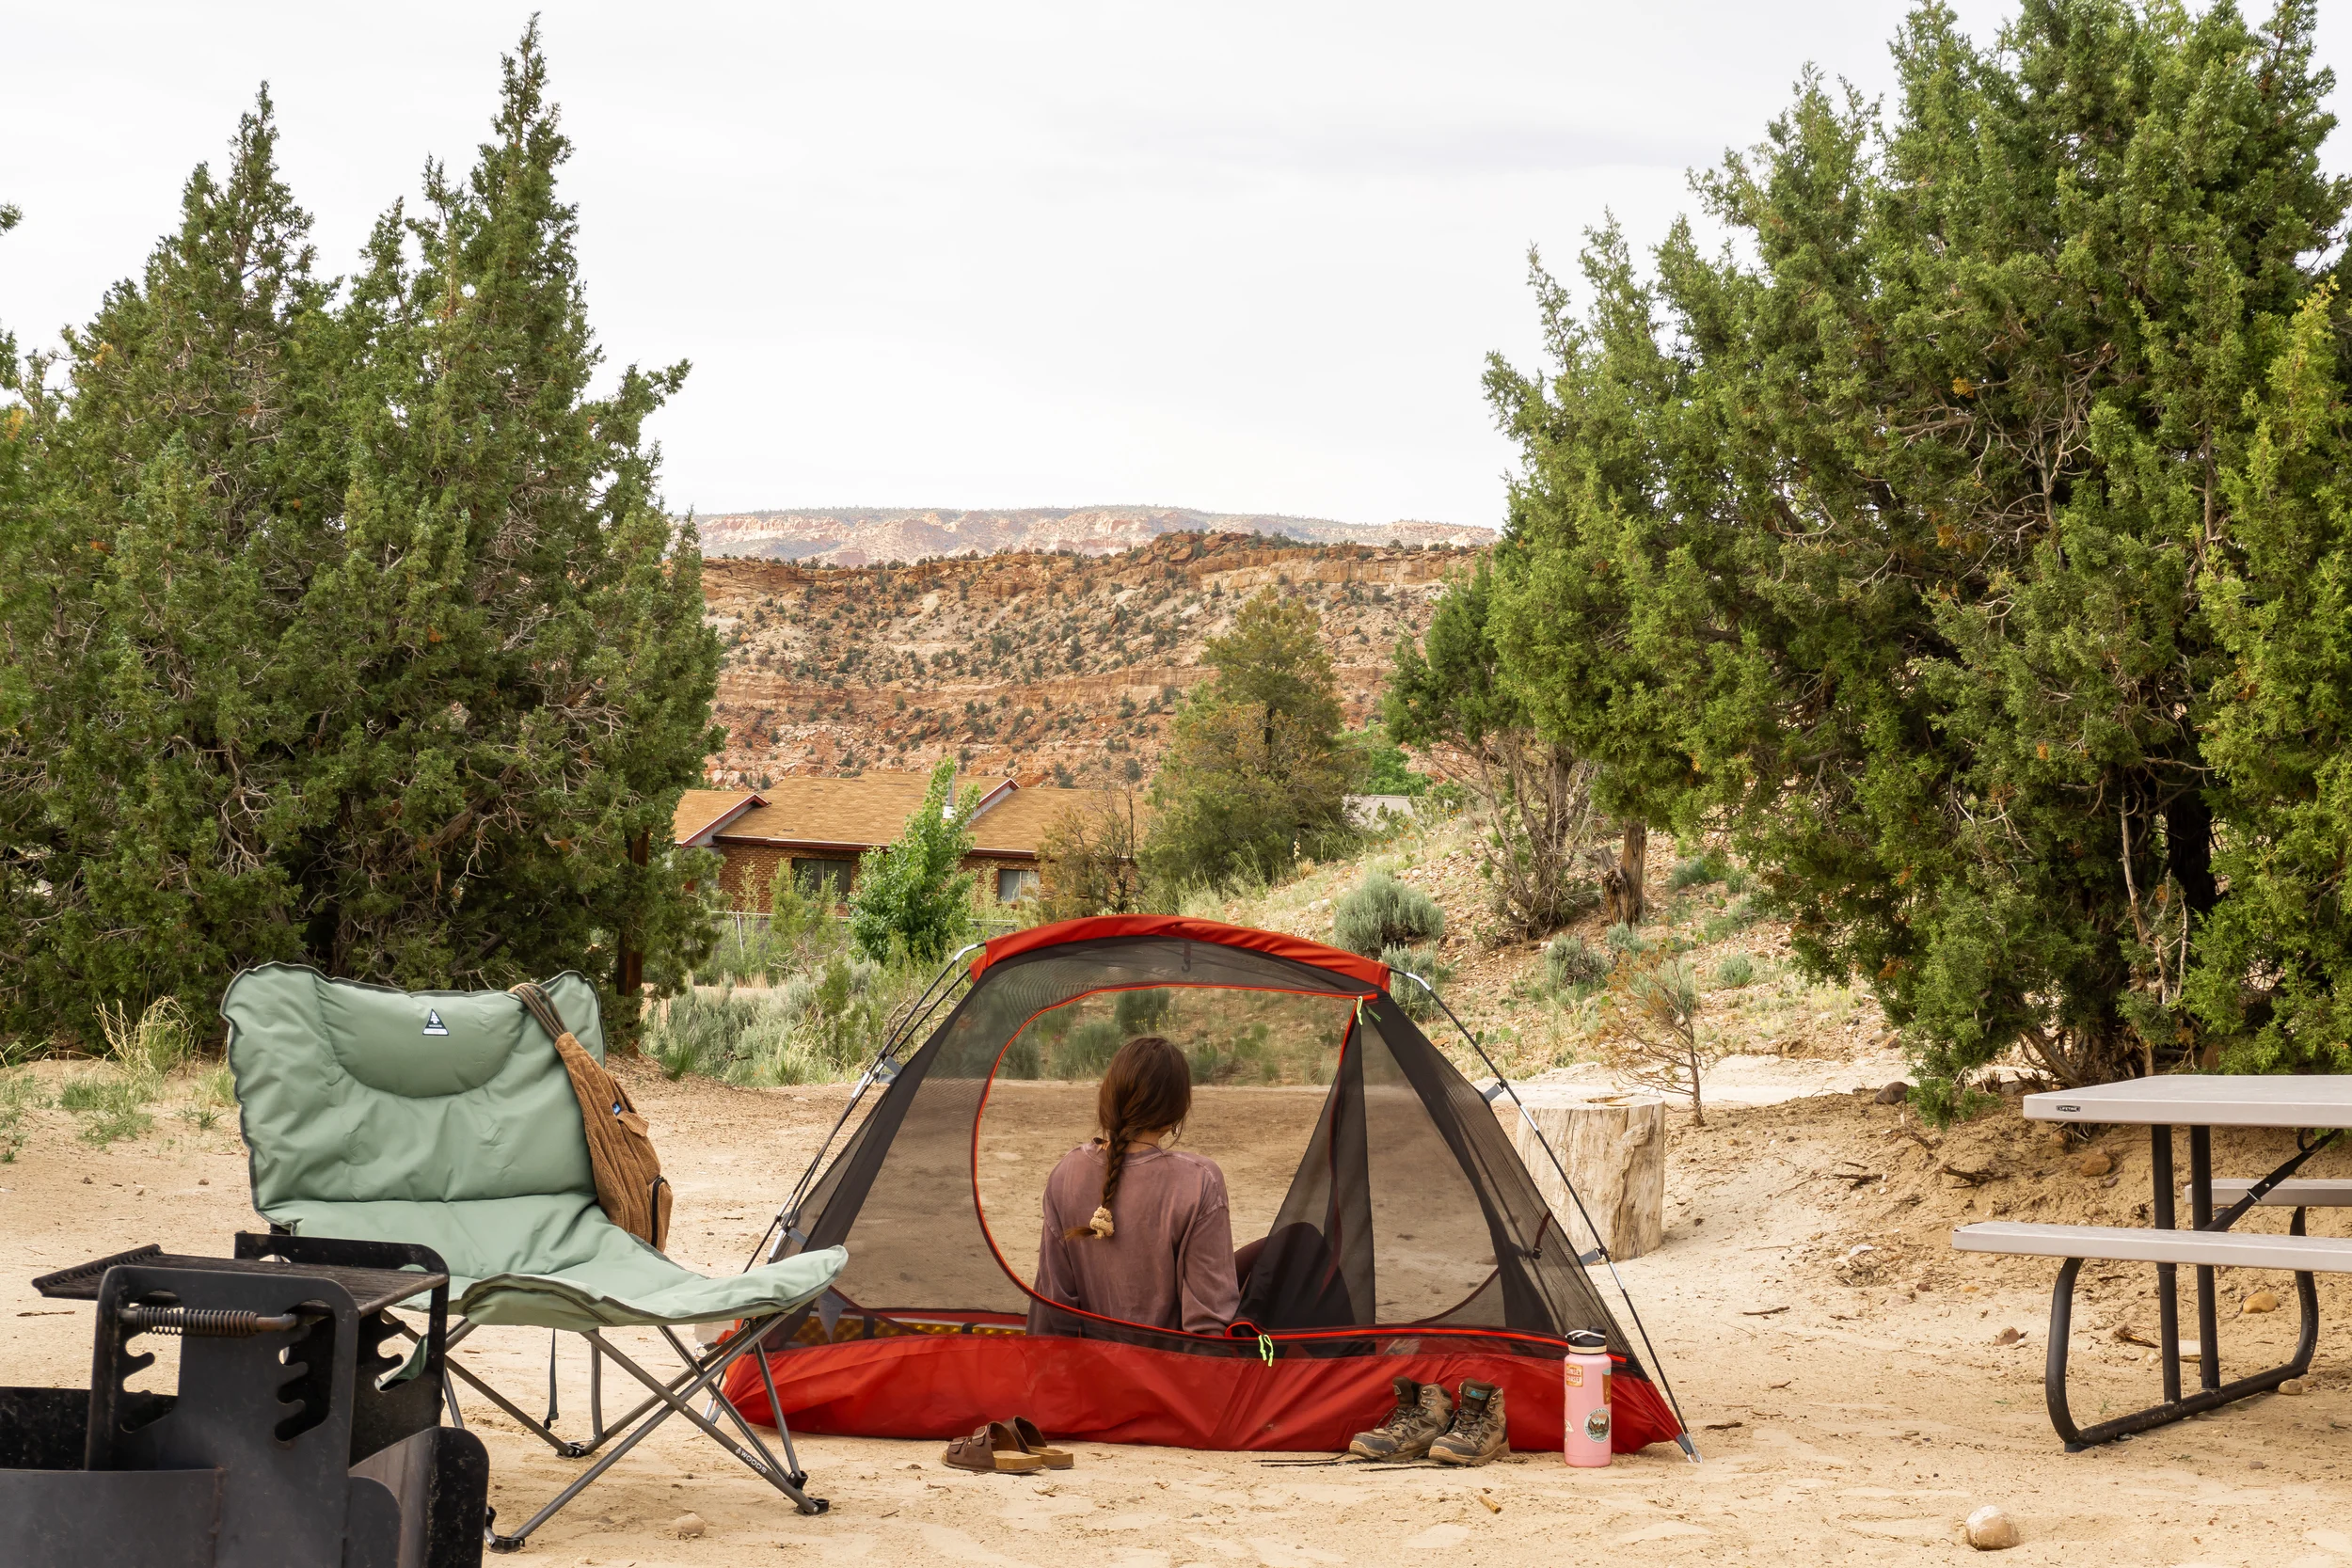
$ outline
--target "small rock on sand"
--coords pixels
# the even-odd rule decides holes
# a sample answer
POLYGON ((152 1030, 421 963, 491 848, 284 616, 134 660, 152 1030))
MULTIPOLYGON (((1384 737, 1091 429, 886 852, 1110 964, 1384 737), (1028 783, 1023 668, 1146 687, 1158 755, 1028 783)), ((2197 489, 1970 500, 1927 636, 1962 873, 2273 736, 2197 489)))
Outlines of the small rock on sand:
POLYGON ((1894 1082, 1886 1085, 1878 1091, 1875 1097, 1875 1103, 1882 1105, 1891 1105, 1904 1102, 1908 1097, 1911 1086, 1907 1082, 1894 1082))
POLYGON ((1993 1344, 2004 1346, 2015 1344, 2024 1338, 2023 1332, 2014 1327, 2006 1327, 1994 1337, 1993 1344))
POLYGON ((2020 1538, 2013 1521, 1997 1506, 1988 1505, 1973 1512, 1965 1521, 1965 1534, 1969 1545, 1980 1550, 1998 1550, 2014 1546, 2020 1538))
POLYGON ((2081 1157, 2076 1163, 2077 1172, 2088 1179, 2106 1176, 2114 1169, 2114 1158, 2105 1149, 2093 1149, 2081 1157))
POLYGON ((2280 1306, 2279 1298, 2272 1291, 2261 1291, 2247 1297, 2243 1305, 2243 1311, 2249 1314, 2268 1313, 2278 1310, 2280 1306))
POLYGON ((2283 1380, 2278 1386, 2278 1393, 2289 1396, 2300 1396, 2306 1392, 2307 1386, 2305 1380, 2299 1377, 2283 1380))
POLYGON ((690 1512, 679 1516, 673 1521, 671 1528, 673 1533, 679 1539, 696 1539, 706 1534, 707 1527, 703 1518, 697 1513, 690 1512))

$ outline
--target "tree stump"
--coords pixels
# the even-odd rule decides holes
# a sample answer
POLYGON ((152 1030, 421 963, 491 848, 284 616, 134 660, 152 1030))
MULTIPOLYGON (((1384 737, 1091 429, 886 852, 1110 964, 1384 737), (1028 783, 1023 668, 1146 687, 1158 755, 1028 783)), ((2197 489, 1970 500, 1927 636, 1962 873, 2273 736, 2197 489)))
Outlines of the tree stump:
POLYGON ((1565 1189, 1558 1172, 1508 1095, 1495 1101, 1495 1110, 1520 1158, 1580 1256, 1603 1243, 1613 1258, 1629 1259, 1662 1244, 1666 1129, 1663 1100, 1648 1095, 1524 1086, 1518 1091, 1528 1114, 1564 1166, 1582 1203, 1582 1213, 1565 1189))

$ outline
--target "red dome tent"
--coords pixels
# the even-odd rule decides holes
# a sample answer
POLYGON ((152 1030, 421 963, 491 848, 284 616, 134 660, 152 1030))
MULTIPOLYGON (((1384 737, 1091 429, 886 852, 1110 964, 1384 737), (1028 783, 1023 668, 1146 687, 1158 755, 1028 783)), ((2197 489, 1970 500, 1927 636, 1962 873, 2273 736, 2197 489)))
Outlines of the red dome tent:
POLYGON ((1057 1437, 1227 1449, 1336 1450, 1388 1412, 1394 1375, 1448 1385, 1477 1377, 1504 1387, 1513 1447, 1558 1449, 1563 1438, 1562 1359, 1572 1329, 1605 1333, 1615 1363, 1613 1444, 1620 1452, 1687 1436, 1530 1178, 1487 1101, 1405 1016, 1382 963, 1299 938, 1177 916, 1114 916, 1058 923, 992 940, 964 969, 960 957, 884 1046, 835 1132, 877 1085, 882 1092, 829 1164, 822 1149, 778 1218, 768 1258, 845 1243, 851 1260, 826 1296, 773 1329, 765 1362, 746 1355, 728 1373, 725 1395, 748 1419, 771 1422, 771 1390, 801 1431, 941 1439, 1019 1412, 1057 1437), (1165 1034, 1187 1050, 1198 1088, 1184 1141, 1225 1164, 1238 1240, 1273 1236, 1245 1285, 1240 1320, 1225 1337, 1157 1330, 1046 1305, 1030 1291, 1043 1169, 1092 1129, 1092 1077, 1129 1033, 1165 1034), (952 1010, 901 1063, 901 1050, 952 999, 952 1010))

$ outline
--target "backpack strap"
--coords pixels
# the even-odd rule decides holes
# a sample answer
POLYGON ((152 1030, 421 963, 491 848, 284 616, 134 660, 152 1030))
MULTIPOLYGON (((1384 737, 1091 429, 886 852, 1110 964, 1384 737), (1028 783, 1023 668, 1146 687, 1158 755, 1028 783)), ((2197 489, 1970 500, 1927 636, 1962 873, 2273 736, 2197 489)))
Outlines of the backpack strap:
POLYGON ((646 1125, 621 1083, 581 1045, 564 1024, 543 988, 525 981, 509 989, 554 1042, 580 1110, 599 1206, 616 1225, 659 1249, 664 1244, 675 1194, 664 1177, 646 1125))
POLYGON ((521 1001, 543 1029, 553 1038, 569 1033, 545 990, 535 983, 525 981, 509 988, 510 993, 521 1001))

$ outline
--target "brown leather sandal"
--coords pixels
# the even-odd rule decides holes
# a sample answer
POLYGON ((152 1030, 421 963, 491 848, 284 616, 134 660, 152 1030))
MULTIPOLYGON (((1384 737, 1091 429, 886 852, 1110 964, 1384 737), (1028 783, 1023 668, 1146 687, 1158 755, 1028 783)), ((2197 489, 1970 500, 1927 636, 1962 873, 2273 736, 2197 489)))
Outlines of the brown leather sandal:
POLYGON ((1073 1468, 1074 1456, 1067 1449, 1048 1445, 1036 1425, 1025 1417, 1015 1417, 1009 1424, 1023 1450, 1042 1459, 1045 1467, 1057 1470, 1073 1468))
POLYGON ((951 1441, 942 1455, 945 1465, 981 1473, 1030 1473, 1045 1467, 1046 1460, 1024 1450, 1020 1440, 1005 1422, 992 1422, 976 1429, 972 1435, 951 1441))

